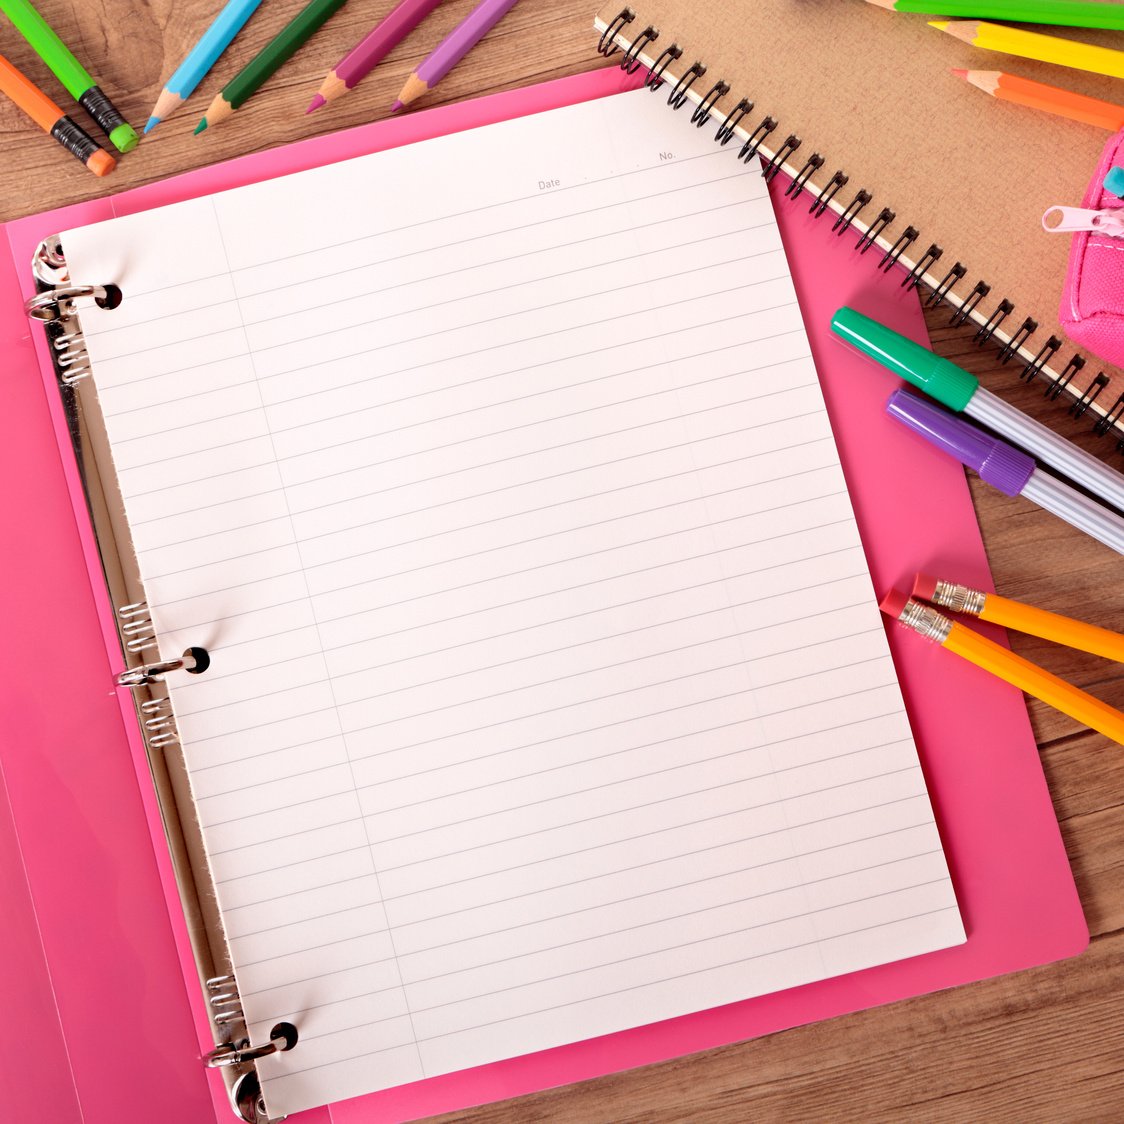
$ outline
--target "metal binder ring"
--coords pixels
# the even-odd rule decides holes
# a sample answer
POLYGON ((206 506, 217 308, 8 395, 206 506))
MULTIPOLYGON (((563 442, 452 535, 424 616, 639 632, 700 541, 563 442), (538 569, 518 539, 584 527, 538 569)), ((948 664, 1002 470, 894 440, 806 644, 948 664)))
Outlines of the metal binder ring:
POLYGON ((283 1052, 291 1049, 297 1044, 297 1029, 290 1023, 279 1023, 272 1029, 270 1042, 255 1047, 250 1045, 248 1041, 240 1044, 226 1043, 219 1046, 205 1057, 205 1062, 208 1068, 218 1068, 248 1064, 277 1052, 283 1052))
POLYGON ((165 674, 182 669, 192 674, 202 674, 210 665, 210 656, 204 648, 192 647, 187 650, 182 658, 145 664, 125 671, 119 674, 116 680, 117 686, 133 688, 161 682, 165 674))
POLYGON ((107 287, 98 285, 77 285, 48 290, 25 301, 25 311, 29 318, 39 321, 50 322, 59 318, 58 307, 60 303, 90 296, 98 303, 110 301, 110 294, 107 287))
POLYGON ((50 287, 55 287, 69 280, 68 270, 59 235, 46 237, 38 246, 32 260, 32 271, 37 280, 50 287))

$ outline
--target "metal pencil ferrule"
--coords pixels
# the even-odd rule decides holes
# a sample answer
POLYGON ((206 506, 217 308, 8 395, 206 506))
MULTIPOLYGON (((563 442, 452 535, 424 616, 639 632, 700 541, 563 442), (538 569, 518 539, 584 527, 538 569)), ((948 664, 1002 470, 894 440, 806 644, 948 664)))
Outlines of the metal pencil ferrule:
POLYGON ((960 584, 937 580, 933 596, 930 599, 932 603, 949 609, 954 612, 963 613, 978 617, 982 613, 987 596, 982 592, 960 584))
POLYGON ((899 618, 899 623, 905 627, 909 628, 925 638, 936 643, 942 644, 948 639, 953 621, 927 604, 910 599, 906 604, 899 618))

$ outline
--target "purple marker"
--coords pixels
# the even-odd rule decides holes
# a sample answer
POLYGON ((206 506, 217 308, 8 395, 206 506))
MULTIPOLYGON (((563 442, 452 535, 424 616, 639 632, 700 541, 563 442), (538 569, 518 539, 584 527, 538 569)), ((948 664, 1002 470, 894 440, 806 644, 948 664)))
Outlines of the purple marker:
POLYGON ((514 5, 518 0, 483 0, 456 28, 455 27, 410 75, 390 111, 397 112, 433 88, 495 25, 514 5))
POLYGON ((887 401, 886 412, 977 473, 985 481, 1009 496, 1021 495, 1119 553, 1124 555, 1124 519, 1058 479, 1039 469, 1032 457, 937 405, 899 389, 887 401))

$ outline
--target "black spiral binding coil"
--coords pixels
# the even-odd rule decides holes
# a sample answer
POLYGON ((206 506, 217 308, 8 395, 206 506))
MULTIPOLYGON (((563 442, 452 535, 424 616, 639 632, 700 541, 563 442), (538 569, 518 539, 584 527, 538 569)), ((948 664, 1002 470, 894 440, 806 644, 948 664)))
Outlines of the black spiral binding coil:
MULTIPOLYGON (((766 144, 781 122, 766 114, 753 124, 755 102, 742 96, 723 114, 721 103, 732 94, 730 85, 722 79, 704 86, 696 86, 708 69, 700 59, 678 73, 672 72, 683 57, 683 48, 675 41, 655 50, 662 33, 649 23, 630 40, 628 32, 637 19, 633 9, 625 7, 604 27, 597 49, 606 59, 623 49, 621 68, 630 73, 648 64, 644 85, 653 91, 670 82, 669 107, 678 110, 690 99, 695 103, 690 122, 701 129, 714 117, 720 121, 714 140, 724 147, 737 133, 746 138, 736 156, 746 163, 761 155, 763 176, 771 182, 801 145, 800 135, 790 132, 771 155, 766 144)), ((807 192, 813 197, 809 211, 818 219, 830 209, 836 214, 831 231, 841 237, 857 223, 860 214, 873 200, 872 194, 860 186, 844 207, 835 198, 850 180, 840 168, 821 187, 814 181, 827 162, 818 151, 805 161, 784 194, 793 203, 807 192)), ((902 284, 907 290, 923 285, 929 291, 925 306, 936 309, 948 300, 955 305, 949 324, 962 326, 991 292, 990 284, 977 279, 962 297, 955 292, 970 272, 959 260, 936 283, 929 279, 929 271, 943 255, 942 247, 931 243, 911 268, 902 284)), ((1004 364, 1028 347, 1039 324, 1029 316, 1005 339, 999 332, 1016 309, 1011 301, 1001 297, 975 334, 974 341, 980 347, 993 342, 1004 364)), ((887 232, 898 219, 895 210, 883 206, 865 230, 860 223, 856 248, 864 255, 883 237, 891 244, 876 265, 887 273, 921 237, 921 232, 908 225, 891 239, 887 232)), ((1071 386, 1074 378, 1086 365, 1085 359, 1076 353, 1044 392, 1053 401, 1068 393, 1072 400, 1068 412, 1079 418, 1091 409, 1110 380, 1099 371, 1082 392, 1071 386)), ((1115 435, 1117 452, 1124 452, 1124 392, 1106 413, 1096 408, 1093 429, 1101 436, 1115 435)), ((1021 370, 1020 378, 1030 383, 1056 357, 1062 342, 1051 336, 1021 370)))

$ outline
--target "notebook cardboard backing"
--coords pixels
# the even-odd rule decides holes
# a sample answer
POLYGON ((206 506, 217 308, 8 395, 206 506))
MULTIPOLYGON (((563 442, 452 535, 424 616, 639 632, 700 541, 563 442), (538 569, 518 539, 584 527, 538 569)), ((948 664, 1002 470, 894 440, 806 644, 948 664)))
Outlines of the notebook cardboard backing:
MULTIPOLYGON (((980 280, 991 286, 972 313, 984 325, 1005 298, 1014 306, 994 335, 1002 346, 1031 317, 1038 328, 1020 343, 1026 362, 1034 358, 1052 335, 1064 341, 1047 370, 1057 376, 1075 350, 1059 324, 1059 309, 1071 238, 1042 230, 1041 215, 1053 205, 1079 206, 1109 135, 1105 131, 992 98, 949 73, 952 68, 1002 70, 1118 103, 1124 87, 1119 80, 977 49, 927 25, 928 16, 889 11, 858 0, 742 0, 706 5, 677 0, 633 0, 634 19, 622 27, 617 42, 632 43, 649 25, 660 34, 639 55, 648 64, 674 43, 683 55, 665 68, 667 93, 696 60, 706 66, 680 113, 685 119, 721 79, 731 91, 716 101, 707 128, 714 131, 743 97, 755 103, 732 150, 769 115, 778 123, 760 150, 770 158, 794 134, 802 144, 784 163, 795 176, 814 152, 825 161, 808 182, 803 196, 809 206, 838 169, 849 177, 831 203, 842 214, 862 188, 872 195, 848 236, 854 243, 885 207, 896 213, 867 254, 874 269, 909 226, 918 232, 899 260, 910 271, 934 244, 943 252, 923 273, 927 284, 936 289, 956 262, 967 270, 947 294, 955 306, 967 300, 980 280)), ((1124 388, 1122 372, 1091 357, 1072 389, 1079 395, 1101 369, 1113 380, 1100 402, 1109 405, 1124 388)), ((1108 31, 1029 27, 1036 31, 1120 49, 1124 36, 1108 31)), ((614 1, 597 13, 598 31, 610 24, 625 5, 614 1)))

